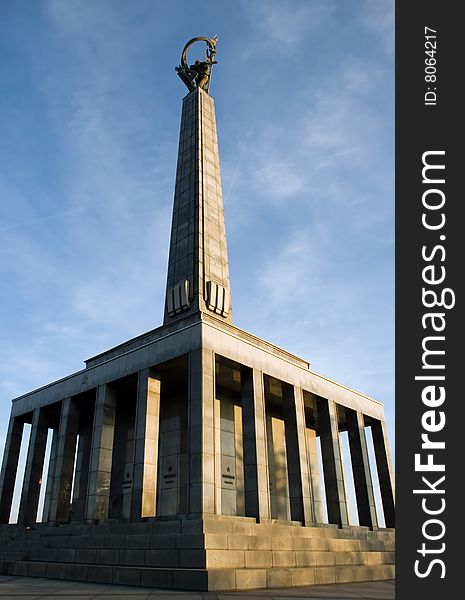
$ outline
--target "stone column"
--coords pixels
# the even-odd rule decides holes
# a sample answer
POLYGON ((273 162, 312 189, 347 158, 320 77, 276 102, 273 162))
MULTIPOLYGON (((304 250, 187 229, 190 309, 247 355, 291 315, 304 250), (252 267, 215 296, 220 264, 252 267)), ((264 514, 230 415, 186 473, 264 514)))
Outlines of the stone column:
POLYGON ((318 415, 320 431, 320 437, 325 484, 327 506, 329 523, 337 524, 341 526, 348 525, 348 515, 347 502, 345 491, 343 469, 340 447, 340 439, 338 429, 337 407, 334 401, 321 398, 318 401, 318 415))
POLYGON ((375 454, 377 466, 379 482, 384 514, 386 527, 395 527, 395 496, 394 477, 386 430, 386 425, 384 421, 373 421, 371 427, 375 454))
POLYGON ((2 467, 0 477, 0 523, 8 523, 10 515, 13 495, 19 458, 24 424, 20 418, 15 417, 11 417, 9 423, 4 452, 2 467))
POLYGON ((285 429, 290 499, 291 520, 302 521, 304 525, 309 525, 315 520, 312 511, 312 502, 308 466, 308 461, 305 434, 305 415, 302 388, 283 383, 283 412, 285 420, 285 429))
POLYGON ((71 521, 81 521, 85 519, 88 479, 92 441, 92 427, 93 419, 91 415, 81 413, 79 433, 79 439, 76 459, 75 478, 73 490, 71 521))
POLYGON ((127 379, 118 383, 117 387, 112 385, 111 387, 116 395, 117 408, 114 427, 113 439, 108 518, 130 518, 133 491, 134 475, 135 435, 135 425, 137 398, 137 379, 133 376, 131 382, 127 379))
POLYGON ((62 402, 61 414, 58 433, 56 463, 50 513, 50 521, 55 522, 68 522, 70 515, 71 493, 78 428, 79 424, 79 410, 77 402, 74 398, 67 397, 62 402))
POLYGON ((115 394, 109 385, 99 385, 97 390, 94 417, 89 476, 87 489, 86 520, 106 519, 108 515, 113 446, 116 405, 115 394))
POLYGON ((189 357, 188 437, 189 465, 189 478, 188 503, 189 513, 198 515, 215 513, 215 452, 214 407, 215 385, 214 379, 215 369, 215 357, 212 350, 202 348, 190 352, 189 357))
POLYGON ((58 433, 57 429, 53 429, 53 431, 48 471, 46 492, 44 498, 43 519, 42 517, 43 522, 47 522, 50 520, 50 516, 51 502, 52 498, 56 464, 57 448, 58 433))
POLYGON ((159 431, 160 398, 161 384, 160 379, 151 376, 148 368, 139 372, 138 381, 135 433, 135 449, 134 472, 131 513, 133 518, 156 516, 156 507, 159 431))
POLYGON ((244 472, 245 488, 245 516, 255 517, 259 519, 270 519, 269 477, 268 469, 264 389, 262 372, 255 369, 243 369, 241 376, 241 383, 243 431, 244 472))
POLYGON ((223 507, 222 506, 222 465, 221 442, 221 401, 217 398, 215 392, 214 405, 214 416, 215 446, 215 501, 215 510, 216 514, 222 514, 223 507))
POLYGON ((314 519, 315 523, 323 523, 324 519, 323 500, 321 490, 321 483, 316 436, 316 430, 307 428, 306 431, 306 435, 308 458, 311 486, 311 491, 314 519))
POLYGON ((234 416, 235 432, 234 430, 235 446, 236 472, 236 485, 237 491, 236 508, 238 516, 245 516, 245 497, 244 474, 244 462, 243 439, 243 429, 242 406, 234 405, 234 416))
POLYGON ((47 439, 48 429, 48 420, 46 416, 44 408, 34 409, 28 449, 25 472, 18 516, 18 524, 27 526, 35 524, 37 520, 37 514, 41 483, 47 439))
POLYGON ((371 475, 368 454, 365 432, 364 418, 362 412, 346 409, 349 442, 357 505, 359 524, 363 526, 375 527, 378 525, 377 521, 376 508, 371 475))

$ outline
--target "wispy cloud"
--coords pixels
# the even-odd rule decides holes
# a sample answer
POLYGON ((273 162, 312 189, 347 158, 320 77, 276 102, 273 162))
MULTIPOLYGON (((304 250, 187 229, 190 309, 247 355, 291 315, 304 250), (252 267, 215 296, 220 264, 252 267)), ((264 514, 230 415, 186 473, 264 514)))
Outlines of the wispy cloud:
POLYGON ((4 233, 11 230, 20 228, 28 225, 41 223, 53 219, 58 219, 65 216, 86 210, 90 207, 81 207, 65 211, 57 212, 52 214, 40 216, 34 218, 12 223, 4 227, 0 228, 0 233, 4 233))
POLYGON ((270 337, 270 323, 274 324, 272 330, 273 341, 308 359, 315 369, 375 396, 379 394, 387 384, 392 367, 390 355, 393 333, 392 320, 381 318, 384 310, 383 302, 391 303, 393 298, 383 298, 386 288, 392 287, 392 270, 389 263, 380 265, 377 276, 367 278, 361 268, 357 278, 352 271, 350 276, 344 276, 341 271, 344 267, 343 249, 331 249, 339 243, 331 238, 331 230, 316 226, 309 228, 298 228, 288 233, 273 249, 273 254, 256 267, 257 294, 252 302, 261 308, 255 314, 253 323, 247 324, 264 337, 270 337), (384 356, 385 365, 384 376, 380 374, 379 356, 384 356), (352 368, 357 362, 357 369, 352 368))
POLYGON ((394 16, 395 4, 394 0, 365 0, 365 10, 362 22, 366 28, 379 36, 384 46, 386 52, 391 55, 394 53, 394 16))
MULTIPOLYGON (((377 168, 386 158, 385 142, 380 143, 379 115, 374 107, 374 99, 377 95, 378 76, 375 65, 369 61, 351 60, 322 80, 319 89, 303 89, 300 94, 300 104, 287 113, 284 106, 283 121, 286 127, 277 127, 273 121, 254 135, 253 150, 247 156, 247 161, 242 165, 242 178, 230 177, 228 195, 236 195, 236 201, 246 201, 248 196, 243 190, 252 188, 256 201, 260 202, 263 208, 272 206, 279 210, 290 210, 290 201, 295 205, 304 203, 311 207, 334 204, 343 210, 356 209, 361 212, 365 208, 363 221, 368 226, 367 215, 371 214, 377 220, 380 216, 379 211, 369 210, 366 202, 373 202, 373 197, 369 197, 368 189, 372 188, 374 194, 377 184, 377 168), (368 191, 362 195, 351 193, 347 186, 363 187, 368 191), (363 182, 357 179, 357 169, 363 174, 363 182)), ((391 217, 384 213, 385 218, 391 217)))
MULTIPOLYGON (((348 53, 340 63, 329 72, 319 71, 318 85, 302 76, 296 83, 297 95, 287 94, 267 124, 255 132, 247 159, 241 166, 243 176, 234 179, 228 195, 263 228, 261 248, 242 236, 243 255, 254 251, 253 276, 240 275, 239 298, 232 292, 239 324, 310 360, 317 370, 384 400, 392 395, 393 293, 392 269, 393 247, 393 180, 388 174, 393 165, 393 141, 385 110, 390 111, 389 103, 380 100, 387 71, 368 55, 348 53)), ((359 28, 364 28, 365 12, 360 12, 359 28)))
MULTIPOLYGON (((153 119, 146 103, 136 113, 129 101, 115 102, 115 91, 125 94, 117 88, 130 73, 131 63, 125 52, 127 44, 120 16, 116 17, 110 4, 103 7, 88 3, 51 1, 46 6, 53 33, 63 53, 76 52, 74 73, 64 80, 57 79, 56 64, 41 79, 40 91, 49 126, 62 150, 59 166, 67 174, 60 183, 60 210, 47 213, 48 207, 38 210, 34 196, 27 198, 10 185, 5 196, 11 203, 16 194, 15 212, 21 218, 9 219, 2 232, 8 235, 8 244, 2 252, 10 255, 12 267, 20 272, 28 291, 38 298, 28 316, 30 336, 38 341, 36 345, 17 337, 14 347, 9 347, 9 364, 21 369, 21 361, 32 363, 27 375, 31 385, 39 386, 80 367, 85 357, 159 324, 162 312, 152 314, 152 304, 162 305, 166 268, 176 140, 168 138, 167 142, 153 130, 153 119), (63 344, 70 347, 66 357, 56 361, 55 348, 63 344), (114 31, 108 40, 103 36, 101 26, 114 31), (47 235, 49 231, 60 231, 56 242, 47 235), (68 325, 58 321, 65 313, 68 325), (44 368, 48 360, 52 368, 44 368), (137 153, 132 152, 137 143, 137 153)), ((3 385, 7 397, 24 391, 6 378, 3 385)), ((6 190, 9 182, 0 180, 6 190)))
POLYGON ((332 0, 313 0, 309 2, 302 2, 298 0, 291 0, 285 3, 275 0, 269 0, 265 3, 259 0, 248 0, 241 3, 243 8, 257 30, 257 36, 256 43, 270 46, 274 52, 279 52, 285 55, 291 54, 300 43, 307 41, 312 32, 321 26, 322 22, 330 16, 335 5, 332 0))

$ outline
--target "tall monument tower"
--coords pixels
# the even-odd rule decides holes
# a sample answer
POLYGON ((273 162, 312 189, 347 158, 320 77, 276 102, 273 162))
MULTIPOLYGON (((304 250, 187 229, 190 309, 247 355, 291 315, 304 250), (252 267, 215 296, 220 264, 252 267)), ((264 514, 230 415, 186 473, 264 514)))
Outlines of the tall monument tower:
POLYGON ((177 72, 189 91, 183 101, 163 325, 85 361, 85 369, 13 400, 0 478, 0 568, 11 574, 185 589, 230 590, 393 578, 394 569, 394 490, 383 408, 379 402, 315 372, 306 361, 232 324, 231 298, 214 103, 209 91, 217 44, 216 38, 194 38, 185 45, 177 72), (351 467, 358 523, 350 524, 346 480, 351 467), (186 57, 193 43, 206 43, 205 59, 189 65, 186 57), (14 485, 22 485, 17 522, 11 522, 14 485), (28 444, 24 474, 17 468, 22 443, 28 444), (341 433, 348 435, 351 464, 342 455, 341 433), (383 510, 376 506, 373 479, 377 475, 383 510), (372 472, 369 457, 370 442, 377 463, 376 474, 372 472), (45 462, 47 440, 52 450, 45 462))
POLYGON ((182 317, 187 313, 210 311, 231 323, 231 298, 224 218, 214 100, 208 93, 216 49, 217 38, 194 38, 186 44, 181 57, 181 65, 175 69, 189 89, 189 93, 183 100, 176 179, 166 293, 165 324, 182 317), (204 62, 198 61, 190 67, 187 63, 187 51, 194 43, 203 41, 208 45, 204 62))
MULTIPOLYGON (((227 252, 214 101, 207 91, 209 77, 203 86, 194 85, 183 101, 170 248, 164 324, 196 311, 213 313, 226 322, 232 322, 228 259, 227 252)), ((215 40, 207 40, 210 46, 208 60, 212 63, 212 52, 216 44, 215 40)), ((181 65, 177 71, 185 77, 189 67, 181 65)), ((194 39, 187 44, 183 57, 192 43, 199 40, 194 39)))

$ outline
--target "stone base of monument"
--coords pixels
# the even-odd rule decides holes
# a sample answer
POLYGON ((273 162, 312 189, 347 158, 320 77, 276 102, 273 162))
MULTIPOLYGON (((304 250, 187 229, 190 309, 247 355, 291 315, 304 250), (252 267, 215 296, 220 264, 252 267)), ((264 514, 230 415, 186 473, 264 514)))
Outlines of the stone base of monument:
POLYGON ((96 525, 75 523, 56 526, 39 524, 30 529, 5 525, 0 527, 0 560, 5 574, 83 581, 190 590, 240 590, 390 579, 394 577, 394 530, 351 526, 341 528, 331 525, 304 527, 299 523, 271 520, 259 523, 253 518, 213 516, 202 519, 151 519, 139 522, 123 522, 109 521, 96 525))

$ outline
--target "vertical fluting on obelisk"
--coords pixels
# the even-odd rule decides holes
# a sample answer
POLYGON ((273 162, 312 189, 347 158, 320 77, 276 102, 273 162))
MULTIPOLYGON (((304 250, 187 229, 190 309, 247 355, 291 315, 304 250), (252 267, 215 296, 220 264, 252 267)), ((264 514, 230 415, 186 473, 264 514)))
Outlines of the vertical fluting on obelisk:
POLYGON ((175 190, 168 269, 164 322, 166 324, 198 311, 207 312, 231 323, 230 285, 217 136, 215 110, 213 98, 201 87, 195 87, 183 100, 175 190))

